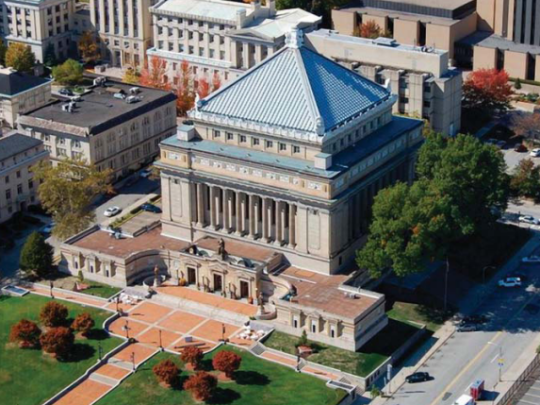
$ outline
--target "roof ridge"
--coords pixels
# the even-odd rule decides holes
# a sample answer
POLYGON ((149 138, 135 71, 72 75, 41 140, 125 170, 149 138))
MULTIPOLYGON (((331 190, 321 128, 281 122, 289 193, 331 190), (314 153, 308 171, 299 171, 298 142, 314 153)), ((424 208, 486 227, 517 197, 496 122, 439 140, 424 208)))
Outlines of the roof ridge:
POLYGON ((300 46, 299 48, 287 47, 292 51, 293 51, 298 64, 299 71, 301 79, 304 85, 303 87, 305 92, 307 96, 307 102, 313 119, 315 123, 317 134, 323 136, 325 127, 324 121, 318 107, 309 77, 307 74, 302 54, 302 50, 306 46, 300 46))

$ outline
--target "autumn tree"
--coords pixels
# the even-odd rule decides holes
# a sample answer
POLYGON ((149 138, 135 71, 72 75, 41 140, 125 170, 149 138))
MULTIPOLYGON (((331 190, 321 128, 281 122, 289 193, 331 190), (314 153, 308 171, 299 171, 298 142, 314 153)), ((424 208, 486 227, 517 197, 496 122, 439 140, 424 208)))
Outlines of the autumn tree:
POLYGON ((113 191, 109 182, 111 171, 107 170, 100 171, 93 165, 87 165, 82 159, 65 159, 53 166, 45 162, 40 163, 33 167, 34 179, 39 182, 38 193, 42 205, 47 212, 51 214, 56 224, 52 233, 59 238, 64 239, 85 229, 91 224, 95 217, 94 212, 90 204, 97 195, 113 191))
POLYGON ((39 344, 39 340, 41 335, 41 331, 37 324, 31 321, 25 319, 21 319, 20 321, 11 327, 9 338, 9 341, 12 342, 18 343, 20 348, 31 348, 35 347, 39 344))
POLYGON ((479 69, 472 72, 468 77, 463 86, 463 92, 462 107, 466 110, 481 113, 485 115, 491 115, 497 111, 504 112, 509 108, 512 93, 512 88, 509 82, 509 78, 508 73, 504 70, 493 69, 479 69))
POLYGON ((87 336, 90 331, 94 328, 95 322, 89 313, 82 313, 77 315, 72 324, 71 328, 76 331, 80 332, 83 336, 87 336))
POLYGON ((362 37, 363 38, 374 39, 378 38, 382 35, 382 31, 379 25, 373 20, 369 20, 363 23, 358 26, 357 32, 355 32, 356 36, 362 37))
POLYGON ((221 78, 220 74, 216 71, 215 71, 212 78, 212 92, 215 92, 220 89, 222 84, 221 82, 221 78))
POLYGON ((223 372, 229 378, 233 378, 234 372, 238 370, 241 364, 242 358, 234 352, 225 350, 217 353, 212 360, 212 364, 215 370, 223 372))
POLYGON ((519 162, 519 164, 514 170, 511 176, 510 185, 511 190, 514 195, 523 197, 532 198, 536 200, 540 199, 540 168, 536 166, 531 159, 524 159, 519 162))
POLYGON ((53 269, 53 247, 46 242, 44 237, 39 232, 33 232, 27 239, 24 244, 20 254, 19 267, 28 275, 35 275, 39 277, 44 277, 50 274, 53 269))
POLYGON ((203 353, 199 347, 193 346, 189 346, 184 348, 180 356, 181 360, 185 363, 189 364, 196 370, 200 368, 203 357, 203 353))
POLYGON ((81 55, 85 63, 91 62, 95 62, 99 57, 99 50, 98 46, 94 37, 90 31, 84 31, 81 36, 78 43, 78 48, 81 55))
POLYGON ((217 381, 216 377, 206 372, 197 372, 196 374, 191 376, 187 379, 183 385, 183 387, 186 391, 190 391, 193 397, 196 401, 207 401, 212 398, 213 395, 217 386, 217 381))
POLYGON ((73 332, 70 328, 64 327, 55 327, 50 329, 40 337, 40 343, 44 352, 52 354, 61 359, 68 357, 75 341, 73 332))
POLYGON ((125 83, 132 84, 134 85, 139 84, 140 80, 140 74, 136 69, 132 68, 129 68, 125 70, 122 80, 125 83))
POLYGON ((23 72, 31 72, 36 63, 35 56, 30 47, 21 43, 13 42, 9 44, 6 53, 5 60, 6 66, 11 67, 18 71, 23 72))
POLYGON ((50 327, 56 327, 60 326, 65 325, 68 315, 68 309, 66 306, 55 301, 50 301, 42 307, 40 312, 39 319, 45 326, 50 327))
POLYGON ((146 61, 145 66, 141 72, 139 82, 143 86, 145 86, 163 90, 170 90, 170 84, 167 79, 167 63, 164 59, 154 56, 152 56, 149 61, 146 61))
POLYGON ((78 62, 72 59, 69 59, 60 65, 56 66, 52 68, 52 75, 55 81, 56 82, 63 85, 75 85, 81 82, 83 78, 83 66, 78 62))
POLYGON ((177 106, 177 115, 182 117, 193 107, 195 98, 194 95, 194 87, 193 76, 191 68, 187 61, 182 61, 180 68, 178 72, 175 80, 176 84, 177 106))
POLYGON ((200 99, 202 99, 206 97, 211 93, 211 89, 210 84, 207 79, 203 77, 197 81, 197 93, 200 99))
POLYGON ((540 143, 540 113, 523 113, 515 116, 512 121, 511 128, 514 132, 516 136, 521 136, 530 141, 540 143))
POLYGON ((164 360, 159 363, 153 367, 153 371, 157 378, 159 382, 163 383, 169 386, 171 386, 175 384, 178 378, 179 370, 175 363, 170 360, 164 360))

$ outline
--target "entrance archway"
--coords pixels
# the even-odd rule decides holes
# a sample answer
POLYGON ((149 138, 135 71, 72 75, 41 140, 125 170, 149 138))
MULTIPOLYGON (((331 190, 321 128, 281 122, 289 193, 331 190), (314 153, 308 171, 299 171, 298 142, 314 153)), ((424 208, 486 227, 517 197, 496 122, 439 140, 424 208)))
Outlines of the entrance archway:
POLYGON ((240 281, 240 298, 248 298, 249 296, 249 283, 245 281, 240 281))
POLYGON ((214 291, 222 291, 223 286, 222 275, 218 274, 214 274, 213 277, 213 283, 214 291))

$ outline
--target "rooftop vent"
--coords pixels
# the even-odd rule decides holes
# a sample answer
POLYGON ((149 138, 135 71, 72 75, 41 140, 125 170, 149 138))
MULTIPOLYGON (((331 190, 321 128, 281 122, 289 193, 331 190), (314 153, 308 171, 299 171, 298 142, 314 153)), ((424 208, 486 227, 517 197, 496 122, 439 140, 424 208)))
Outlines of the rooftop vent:
POLYGON ((67 104, 63 104, 62 107, 62 111, 70 113, 72 113, 76 107, 76 103, 74 102, 70 102, 67 104))
POLYGON ((378 38, 373 40, 373 42, 377 45, 382 46, 393 47, 397 45, 397 41, 396 40, 391 38, 380 37, 378 38))
POLYGON ((113 97, 117 99, 121 99, 122 100, 126 99, 126 94, 123 92, 116 92, 118 93, 114 93, 113 97))
POLYGON ((103 86, 105 85, 107 80, 106 77, 98 77, 93 80, 94 87, 95 86, 103 86))
POLYGON ((132 95, 135 95, 139 93, 140 91, 141 90, 137 87, 133 87, 129 89, 129 93, 132 95))
POLYGON ((132 104, 141 101, 141 97, 132 95, 126 98, 126 102, 129 104, 132 104))

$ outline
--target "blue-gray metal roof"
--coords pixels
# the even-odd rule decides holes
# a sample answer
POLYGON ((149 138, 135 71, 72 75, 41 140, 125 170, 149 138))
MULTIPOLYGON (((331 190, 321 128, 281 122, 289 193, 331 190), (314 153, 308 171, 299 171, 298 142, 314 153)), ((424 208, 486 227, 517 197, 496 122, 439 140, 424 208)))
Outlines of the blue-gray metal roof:
POLYGON ((404 133, 422 125, 421 120, 397 116, 394 116, 391 122, 361 140, 354 145, 333 156, 333 165, 327 170, 315 168, 312 161, 295 158, 226 144, 209 140, 197 139, 190 141, 179 140, 175 135, 163 141, 162 145, 174 147, 215 155, 238 162, 243 161, 291 171, 299 173, 303 173, 325 178, 333 178, 341 174, 387 144, 401 137, 404 133))
POLYGON ((5 159, 16 155, 32 148, 40 146, 43 143, 39 140, 19 133, 15 133, 15 134, 0 138, 0 161, 5 159))
POLYGON ((382 101, 390 98, 390 92, 381 86, 305 47, 285 47, 231 83, 202 101, 198 112, 259 124, 322 135, 320 132, 321 126, 325 133, 358 116, 382 101))

